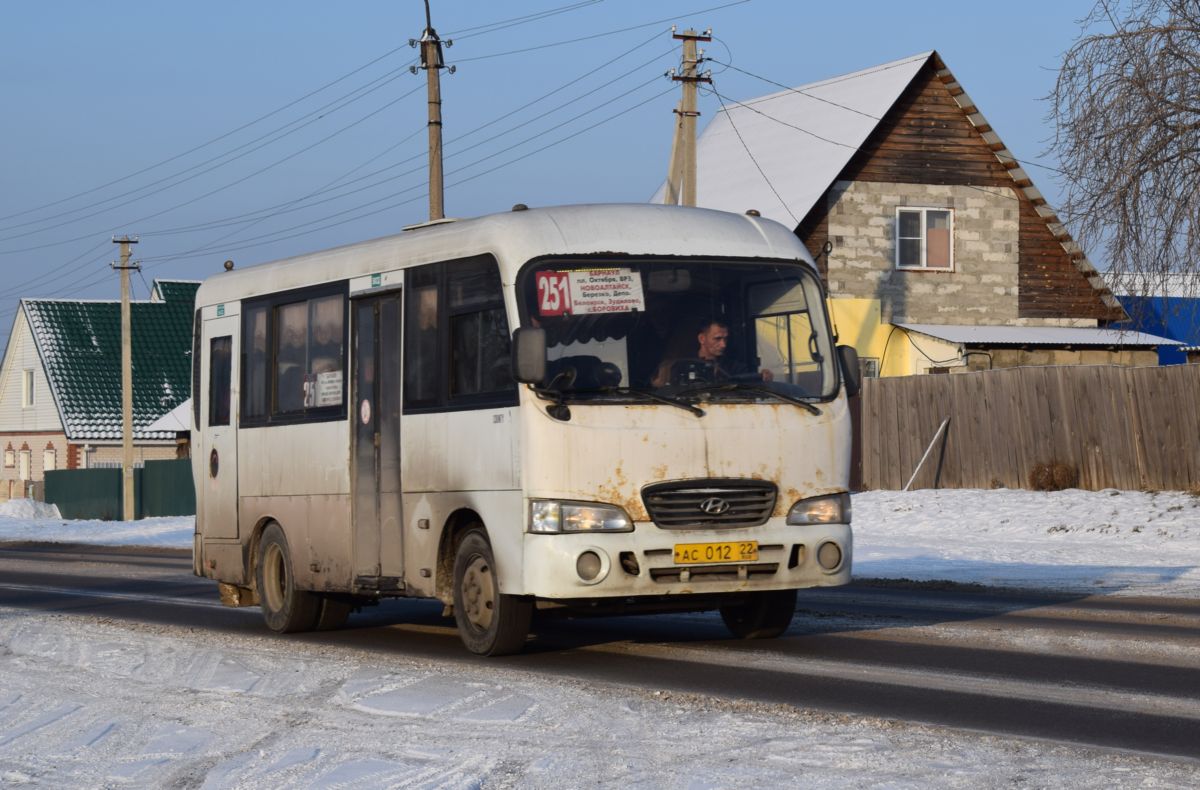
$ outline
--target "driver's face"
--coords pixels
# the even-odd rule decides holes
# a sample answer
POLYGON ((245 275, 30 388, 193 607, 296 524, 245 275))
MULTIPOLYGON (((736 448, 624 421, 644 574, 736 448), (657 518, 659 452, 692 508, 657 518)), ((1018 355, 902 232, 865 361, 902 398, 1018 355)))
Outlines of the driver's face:
POLYGON ((724 354, 729 336, 729 329, 716 323, 710 325, 698 335, 700 359, 711 361, 717 359, 724 354))

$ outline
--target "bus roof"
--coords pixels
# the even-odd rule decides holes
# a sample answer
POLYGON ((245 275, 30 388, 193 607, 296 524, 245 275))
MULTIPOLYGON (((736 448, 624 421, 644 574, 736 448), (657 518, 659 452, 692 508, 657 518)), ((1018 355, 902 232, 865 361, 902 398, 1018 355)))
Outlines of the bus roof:
POLYGON ((534 208, 416 227, 403 233, 217 274, 204 281, 197 295, 196 305, 209 305, 433 262, 490 253, 499 260, 503 282, 512 283, 518 268, 532 258, 548 255, 611 254, 764 258, 812 261, 799 239, 782 224, 760 217, 699 208, 644 204, 599 204, 534 208))

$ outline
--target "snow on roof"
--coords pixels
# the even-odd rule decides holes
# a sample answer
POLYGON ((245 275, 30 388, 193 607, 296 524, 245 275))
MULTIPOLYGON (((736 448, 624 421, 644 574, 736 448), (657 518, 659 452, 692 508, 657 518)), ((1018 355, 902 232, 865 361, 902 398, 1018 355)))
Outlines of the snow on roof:
MULTIPOLYGON (((740 213, 751 209, 794 229, 850 160, 934 52, 929 52, 739 103, 728 101, 703 131, 697 143, 697 205, 740 213)), ((661 203, 665 193, 665 183, 652 200, 661 203)))
POLYGON ((1095 328, 1067 327, 953 325, 899 323, 895 326, 950 342, 977 345, 1035 345, 1058 346, 1178 346, 1183 345, 1180 341, 1139 332, 1095 328))
POLYGON ((1129 271, 1116 275, 1107 275, 1113 293, 1122 297, 1158 297, 1200 299, 1200 272, 1186 272, 1165 274, 1139 271, 1129 271))
POLYGON ((190 397, 177 406, 144 429, 149 432, 183 432, 190 431, 190 413, 192 401, 190 397))

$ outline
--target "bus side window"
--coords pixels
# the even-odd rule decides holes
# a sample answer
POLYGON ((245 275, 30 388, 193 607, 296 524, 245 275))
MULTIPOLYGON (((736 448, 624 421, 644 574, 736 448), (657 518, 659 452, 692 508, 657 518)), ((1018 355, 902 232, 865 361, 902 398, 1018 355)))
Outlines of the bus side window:
POLYGON ((500 281, 496 264, 488 259, 461 264, 449 270, 448 297, 450 364, 449 394, 451 398, 503 391, 513 386, 510 370, 510 343, 500 281))
POLYGON ((268 413, 267 381, 268 377, 267 330, 268 307, 264 305, 245 309, 243 321, 242 406, 241 412, 242 418, 265 418, 268 413))
POLYGON ((439 369, 437 356, 438 336, 438 283, 439 263, 413 268, 406 274, 407 296, 404 324, 404 404, 411 406, 436 405, 439 393, 439 369))
POLYGON ((208 426, 224 426, 230 424, 231 368, 232 336, 223 336, 210 339, 209 402, 208 426))
POLYGON ((404 409, 430 411, 515 405, 518 392, 510 371, 510 337, 497 261, 489 255, 409 268, 405 276, 404 355, 404 409))

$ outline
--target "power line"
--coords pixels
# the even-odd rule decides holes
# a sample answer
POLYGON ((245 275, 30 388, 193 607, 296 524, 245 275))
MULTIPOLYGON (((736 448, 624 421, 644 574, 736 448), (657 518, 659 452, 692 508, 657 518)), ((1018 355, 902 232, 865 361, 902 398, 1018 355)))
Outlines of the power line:
POLYGON ((448 33, 446 37, 452 37, 459 40, 473 37, 525 24, 583 8, 603 2, 605 0, 584 0, 565 6, 510 19, 471 27, 448 33))
POLYGON ((21 216, 66 202, 122 182, 179 159, 229 137, 245 129, 255 125, 349 78, 405 48, 403 45, 390 50, 347 73, 257 118, 185 151, 121 177, 73 195, 12 214, 0 216, 0 221, 21 216))
POLYGON ((81 211, 141 192, 148 187, 155 186, 188 173, 192 174, 127 201, 106 207, 74 219, 6 237, 0 239, 0 243, 62 227, 127 205, 187 182, 240 159, 299 131, 367 96, 398 78, 405 69, 398 68, 319 108, 286 124, 214 157, 134 189, 61 214, 13 226, 5 229, 12 229, 81 211), (228 155, 253 145, 236 156, 228 155), (273 135, 276 135, 260 145, 254 145, 273 135), (333 107, 327 114, 322 112, 333 107), (378 83, 367 89, 373 83, 378 83), (211 167, 205 167, 215 162, 211 167))
MULTIPOLYGON (((144 216, 126 222, 127 225, 137 224, 194 203, 237 185, 322 144, 396 104, 424 87, 418 86, 354 121, 338 129, 315 142, 296 151, 257 170, 196 197, 144 216)), ((98 234, 91 233, 75 238, 21 249, 0 251, 0 255, 31 251, 60 245, 89 238, 98 234)), ((238 157, 245 155, 250 152, 245 152, 238 157)))
POLYGON ((881 120, 879 117, 825 98, 807 92, 798 88, 791 87, 732 65, 712 58, 705 59, 726 67, 768 83, 785 89, 790 92, 852 112, 877 121, 881 120))
MULTIPOLYGON (((611 121, 643 106, 672 92, 675 88, 671 87, 623 110, 607 117, 593 124, 498 165, 485 171, 467 176, 449 185, 454 187, 497 171, 512 164, 543 152, 602 126, 611 121)), ((276 238, 269 238, 253 243, 206 251, 207 254, 235 252, 291 239, 317 232, 367 218, 386 211, 391 211, 402 206, 425 198, 426 194, 422 194, 380 207, 366 213, 324 225, 309 227, 302 231, 276 238)), ((178 258, 152 259, 142 258, 143 262, 150 261, 147 266, 154 266, 172 260, 183 260, 184 256, 178 258)), ((406 192, 424 185, 420 184, 405 190, 406 192)), ((281 234, 292 228, 276 231, 281 234)), ((303 223, 293 228, 305 227, 303 223)), ((188 258, 200 255, 189 255, 188 258)))
MULTIPOLYGON (((340 199, 406 176, 423 168, 418 167, 350 191, 320 201, 312 202, 302 206, 298 205, 293 206, 290 204, 298 204, 313 196, 322 192, 324 188, 311 193, 307 196, 272 208, 286 207, 279 211, 256 218, 239 219, 235 217, 222 224, 236 224, 252 226, 265 219, 340 199)), ((656 35, 621 54, 567 82, 555 89, 530 102, 493 120, 483 124, 451 141, 452 144, 496 123, 500 120, 515 114, 521 110, 530 107, 591 75, 595 74, 598 69, 603 68, 642 48, 652 41, 657 39, 659 34, 656 35)), ((593 95, 594 91, 590 91, 579 95, 541 114, 498 133, 489 139, 455 151, 447 156, 448 159, 460 155, 481 145, 493 141, 561 110, 582 99, 593 95)), ((673 52, 673 48, 607 81, 604 86, 613 85, 639 70, 673 52)), ((142 236, 168 235, 221 226, 218 222, 162 231, 143 233, 142 236)), ((489 156, 451 172, 458 172, 465 168, 506 152, 514 147, 521 145, 541 135, 559 128, 565 124, 560 124, 540 132, 537 136, 529 138, 489 156)), ((613 102, 655 80, 657 76, 628 92, 595 107, 587 112, 591 112, 613 102)), ((417 154, 393 165, 373 172, 363 177, 364 179, 390 168, 421 157, 423 154, 417 154)), ((583 116, 576 115, 571 121, 583 116)), ((423 128, 414 133, 411 137, 423 130, 423 128)), ((165 258, 174 256, 161 256, 165 258)), ((341 180, 344 176, 334 182, 341 180)))
MULTIPOLYGON (((827 143, 851 149, 858 150, 859 146, 849 144, 829 138, 768 114, 750 105, 722 95, 713 87, 711 92, 720 99, 737 105, 758 114, 775 122, 827 143)), ((728 110, 726 110, 727 118, 729 115, 728 110)))
POLYGON ((714 89, 714 93, 717 97, 725 114, 732 128, 752 162, 766 183, 780 203, 795 223, 799 226, 800 221, 791 210, 786 201, 784 200, 754 156, 745 140, 738 129, 727 109, 722 98, 714 89))
POLYGON ((750 2, 750 0, 737 0, 724 4, 687 12, 674 16, 626 27, 585 36, 518 49, 465 58, 456 59, 456 63, 463 63, 541 50, 600 38, 671 22, 681 17, 690 16, 706 13, 750 2))

